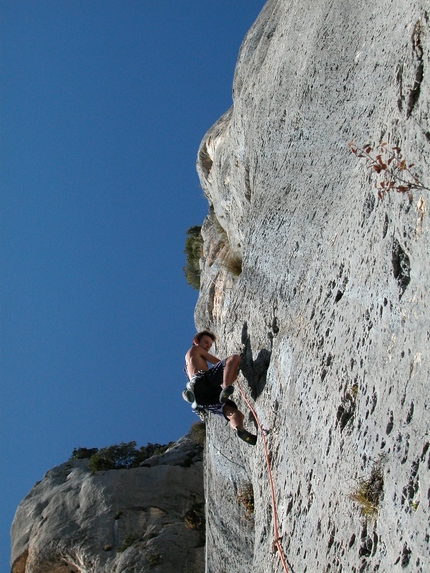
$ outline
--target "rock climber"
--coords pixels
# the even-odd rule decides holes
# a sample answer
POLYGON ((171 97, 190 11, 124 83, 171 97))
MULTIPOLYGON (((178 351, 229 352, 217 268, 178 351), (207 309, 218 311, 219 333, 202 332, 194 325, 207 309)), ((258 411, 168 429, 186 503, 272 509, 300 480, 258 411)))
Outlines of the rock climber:
POLYGON ((191 347, 185 355, 185 372, 189 380, 182 396, 189 402, 193 402, 193 407, 209 412, 227 419, 239 438, 252 445, 256 443, 257 437, 243 428, 244 415, 233 401, 229 399, 234 390, 233 383, 236 379, 242 358, 236 354, 221 360, 210 354, 209 351, 216 339, 215 335, 206 329, 194 335, 191 347), (209 362, 213 367, 208 367, 209 362))

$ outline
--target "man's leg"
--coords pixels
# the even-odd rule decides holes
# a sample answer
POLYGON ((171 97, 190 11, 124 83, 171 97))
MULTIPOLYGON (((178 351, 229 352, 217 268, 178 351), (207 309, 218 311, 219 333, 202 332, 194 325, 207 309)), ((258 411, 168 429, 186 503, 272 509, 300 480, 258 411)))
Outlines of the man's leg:
POLYGON ((232 355, 226 359, 223 375, 223 379, 222 388, 226 387, 233 384, 237 377, 238 371, 240 365, 241 359, 240 355, 232 355))
POLYGON ((233 407, 226 403, 223 409, 224 415, 229 421, 231 428, 236 431, 239 438, 251 445, 255 445, 257 440, 257 436, 247 431, 243 427, 244 414, 237 409, 233 407))
POLYGON ((223 410, 224 415, 228 420, 232 429, 234 430, 238 427, 243 429, 244 414, 237 409, 233 407, 228 404, 225 404, 223 410))

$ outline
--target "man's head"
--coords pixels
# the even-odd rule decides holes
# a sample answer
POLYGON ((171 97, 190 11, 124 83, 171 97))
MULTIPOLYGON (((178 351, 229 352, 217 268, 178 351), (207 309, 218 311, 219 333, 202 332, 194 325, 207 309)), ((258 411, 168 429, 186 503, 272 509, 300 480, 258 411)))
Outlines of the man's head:
POLYGON ((207 330, 203 330, 196 334, 193 338, 193 345, 200 346, 203 342, 207 341, 208 344, 210 341, 210 346, 208 347, 212 346, 212 343, 215 342, 216 338, 215 334, 207 330))

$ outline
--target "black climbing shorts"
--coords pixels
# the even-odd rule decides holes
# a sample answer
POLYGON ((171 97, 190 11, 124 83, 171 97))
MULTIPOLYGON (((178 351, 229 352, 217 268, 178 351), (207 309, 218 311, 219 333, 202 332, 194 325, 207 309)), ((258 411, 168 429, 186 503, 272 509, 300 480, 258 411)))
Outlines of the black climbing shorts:
POLYGON ((194 387, 193 390, 197 403, 204 406, 211 404, 219 403, 219 396, 221 391, 221 387, 223 379, 223 375, 225 364, 225 359, 215 364, 212 368, 211 368, 206 371, 199 371, 191 378, 194 383, 194 387))

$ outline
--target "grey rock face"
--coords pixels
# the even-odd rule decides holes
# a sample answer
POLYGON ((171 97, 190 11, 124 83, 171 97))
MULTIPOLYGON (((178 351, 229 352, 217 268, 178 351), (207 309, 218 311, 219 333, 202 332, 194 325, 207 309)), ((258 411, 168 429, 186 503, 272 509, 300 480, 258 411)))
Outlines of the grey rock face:
POLYGON ((18 507, 12 527, 12 573, 98 573, 129 572, 142 573, 149 571, 200 573, 204 570, 204 524, 199 524, 195 516, 203 505, 202 453, 189 436, 185 436, 163 454, 149 459, 145 467, 92 473, 88 468, 88 460, 72 460, 49 471, 39 483, 35 485, 18 507))
MULTIPOLYGON (((425 186, 430 188, 430 37, 428 0, 335 1, 269 0, 245 38, 240 51, 233 86, 234 104, 206 134, 199 149, 197 169, 210 207, 202 232, 205 239, 199 298, 195 314, 197 328, 211 328, 220 337, 215 353, 221 356, 243 351, 244 360, 240 381, 268 435, 281 542, 291 573, 392 571, 430 572, 429 527, 430 469, 429 427, 430 263, 429 190, 412 190, 412 197, 392 191, 380 200, 374 187, 379 175, 349 150, 347 142, 398 145, 425 186)), ((207 526, 207 572, 282 572, 278 556, 273 551, 273 511, 261 437, 255 449, 239 441, 220 419, 210 419, 206 460, 207 526), (250 516, 239 492, 252 484, 255 510, 250 516)), ((233 396, 243 411, 248 409, 237 390, 233 396)), ((250 416, 245 423, 252 431, 254 423, 250 416)))
MULTIPOLYGON (((430 187, 429 158, 430 33, 428 0, 381 0, 375 4, 362 0, 269 0, 242 43, 233 85, 234 104, 206 134, 199 149, 197 169, 210 206, 202 231, 205 240, 200 293, 195 315, 197 328, 212 328, 220 338, 215 353, 222 356, 242 351, 243 361, 239 382, 265 430, 274 488, 280 540, 290 573, 426 572, 430 570, 429 306, 430 230, 428 214, 429 190, 412 190, 412 198, 392 191, 380 201, 374 186, 378 175, 348 150, 348 142, 398 145, 426 187, 430 187)), ((192 459, 192 451, 178 447, 134 470, 119 470, 90 475, 85 462, 69 462, 51 470, 20 504, 13 526, 12 573, 202 571, 204 563, 201 531, 185 528, 184 518, 203 499, 201 462, 192 459), (117 552, 126 539, 135 541, 124 552, 117 552)), ((270 573, 283 571, 274 547, 274 513, 262 437, 254 448, 238 440, 221 419, 211 417, 208 421, 204 485, 206 493, 206 572, 211 573, 270 573)), ((243 411, 249 411, 237 388, 233 397, 243 411)), ((252 415, 246 415, 246 428, 256 428, 252 415)))

